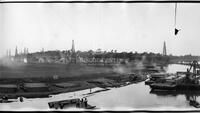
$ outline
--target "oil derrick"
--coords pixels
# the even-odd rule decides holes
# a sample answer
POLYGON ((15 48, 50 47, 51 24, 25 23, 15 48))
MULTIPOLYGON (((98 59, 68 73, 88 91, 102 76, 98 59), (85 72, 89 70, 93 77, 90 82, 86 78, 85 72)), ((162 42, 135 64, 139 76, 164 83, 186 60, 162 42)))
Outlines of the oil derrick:
POLYGON ((11 50, 9 48, 9 53, 8 54, 10 59, 11 55, 11 50))
POLYGON ((18 56, 18 52, 17 47, 16 45, 15 53, 15 57, 18 56))
POLYGON ((30 53, 28 52, 28 48, 26 48, 26 54, 30 53))
POLYGON ((44 53, 44 48, 42 48, 42 53, 44 53))
POLYGON ((75 49, 74 40, 72 40, 72 44, 71 55, 71 61, 72 63, 76 63, 76 56, 75 49))
POLYGON ((167 54, 166 48, 166 44, 164 40, 163 51, 163 56, 166 56, 167 54))
POLYGON ((41 56, 44 57, 45 55, 44 48, 42 48, 41 52, 41 56))
POLYGON ((6 50, 6 57, 8 57, 8 50, 6 50))
POLYGON ((26 52, 26 48, 24 46, 24 55, 28 54, 26 52))
POLYGON ((24 55, 26 58, 28 54, 28 50, 27 52, 28 48, 24 47, 24 55))

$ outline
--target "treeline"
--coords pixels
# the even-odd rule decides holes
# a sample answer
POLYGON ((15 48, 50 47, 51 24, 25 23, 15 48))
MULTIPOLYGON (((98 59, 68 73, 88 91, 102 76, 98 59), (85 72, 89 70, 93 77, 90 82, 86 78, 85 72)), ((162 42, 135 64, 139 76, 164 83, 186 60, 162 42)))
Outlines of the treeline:
POLYGON ((200 56, 194 56, 190 54, 190 55, 174 56, 170 55, 169 57, 170 61, 170 63, 174 63, 183 62, 193 62, 191 61, 195 60, 199 61, 200 60, 200 56))
MULTIPOLYGON (((153 52, 148 53, 146 52, 140 53, 134 52, 136 53, 130 52, 124 52, 110 51, 96 51, 90 50, 88 51, 76 51, 75 53, 77 58, 88 59, 95 59, 99 60, 104 59, 102 60, 107 59, 122 60, 124 59, 128 61, 133 61, 137 60, 142 61, 148 63, 168 63, 170 61, 169 56, 164 56, 159 53, 151 53, 153 52)), ((27 57, 30 59, 35 60, 37 60, 38 57, 47 57, 51 59, 57 60, 63 58, 65 58, 70 59, 70 58, 73 53, 69 50, 65 51, 61 51, 57 50, 58 51, 47 51, 43 52, 29 53, 27 57)))

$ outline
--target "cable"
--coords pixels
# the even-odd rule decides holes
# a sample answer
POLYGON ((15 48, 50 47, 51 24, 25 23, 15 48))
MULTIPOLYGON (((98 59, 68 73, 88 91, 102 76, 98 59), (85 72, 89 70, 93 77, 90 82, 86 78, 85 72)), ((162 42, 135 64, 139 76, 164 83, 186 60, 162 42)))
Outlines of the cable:
POLYGON ((175 3, 175 22, 174 26, 176 29, 176 21, 177 9, 177 3, 175 3))

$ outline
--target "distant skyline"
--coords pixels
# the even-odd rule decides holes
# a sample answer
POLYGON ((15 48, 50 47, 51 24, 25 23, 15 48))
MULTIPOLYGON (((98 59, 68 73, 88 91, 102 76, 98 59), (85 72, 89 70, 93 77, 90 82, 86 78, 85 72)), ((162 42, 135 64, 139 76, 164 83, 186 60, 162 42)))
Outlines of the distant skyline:
POLYGON ((23 51, 24 47, 28 48, 30 53, 31 52, 41 51, 43 47, 46 50, 69 50, 72 46, 72 39, 75 43, 75 49, 83 51, 100 49, 108 51, 112 50, 116 50, 119 52, 125 51, 130 52, 146 52, 163 53, 163 43, 166 42, 167 54, 180 55, 190 54, 195 55, 200 55, 200 31, 199 33, 200 25, 200 4, 190 3, 178 3, 177 16, 177 27, 181 29, 178 35, 174 37, 174 3, 106 3, 99 4, 97 3, 92 4, 86 3, 58 3, 60 4, 52 3, 38 3, 34 4, 28 3, 20 3, 14 4, 0 4, 0 46, 1 44, 0 52, 0 56, 6 55, 6 49, 11 49, 13 55, 15 52, 15 47, 17 46, 19 50, 23 51))

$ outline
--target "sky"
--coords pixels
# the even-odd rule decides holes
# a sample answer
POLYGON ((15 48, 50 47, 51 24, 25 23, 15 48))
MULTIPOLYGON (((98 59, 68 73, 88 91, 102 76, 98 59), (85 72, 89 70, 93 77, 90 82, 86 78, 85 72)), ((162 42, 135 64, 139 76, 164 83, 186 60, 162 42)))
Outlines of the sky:
POLYGON ((75 42, 75 49, 83 51, 92 50, 96 50, 100 48, 107 51, 116 50, 119 52, 125 51, 130 52, 147 52, 162 53, 164 40, 165 42, 166 40, 167 54, 180 55, 190 54, 195 55, 200 55, 200 4, 190 3, 178 3, 177 12, 177 28, 181 30, 177 36, 174 35, 174 27, 175 3, 95 3, 22 3, 10 3, 6 4, 0 4, 0 56, 6 55, 6 49, 11 49, 12 54, 14 54, 16 45, 19 52, 25 47, 29 48, 29 52, 41 51, 43 47, 46 50, 67 50, 71 49, 73 39, 75 42))

